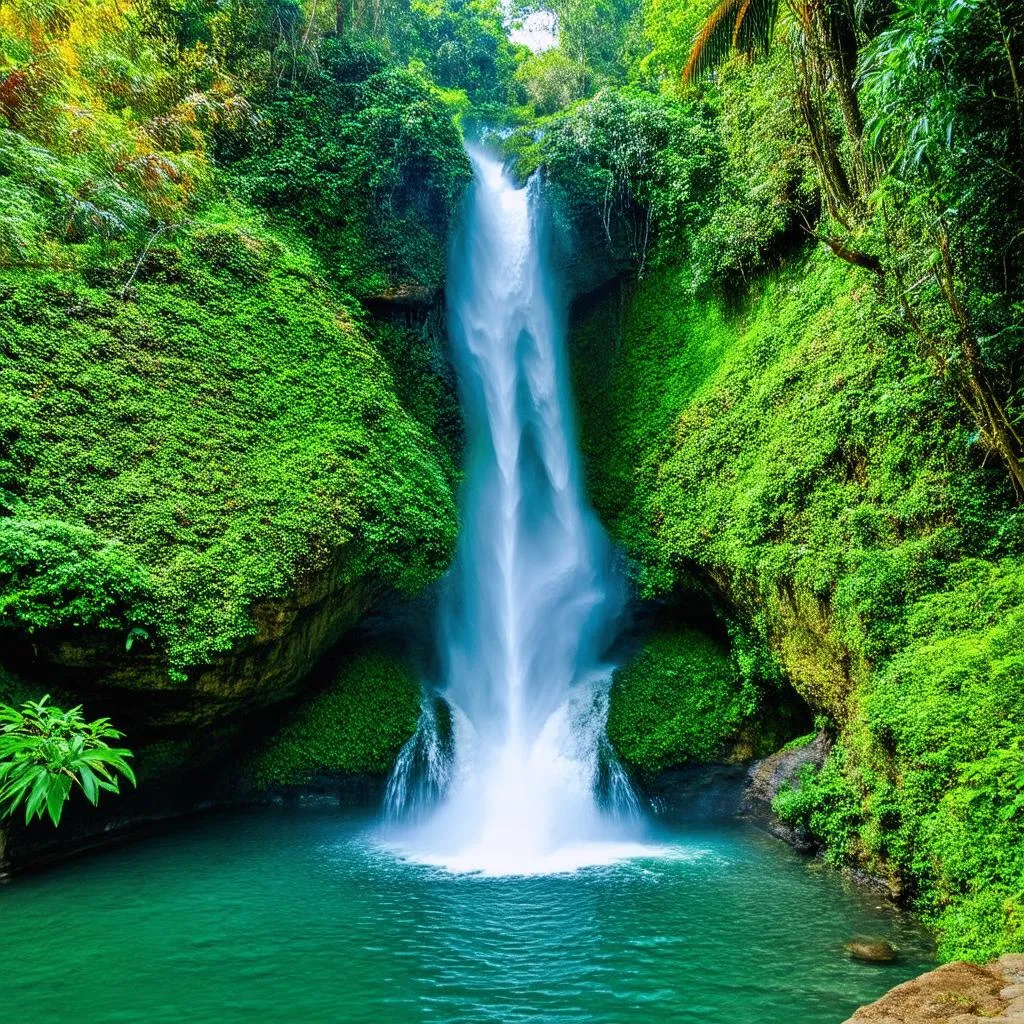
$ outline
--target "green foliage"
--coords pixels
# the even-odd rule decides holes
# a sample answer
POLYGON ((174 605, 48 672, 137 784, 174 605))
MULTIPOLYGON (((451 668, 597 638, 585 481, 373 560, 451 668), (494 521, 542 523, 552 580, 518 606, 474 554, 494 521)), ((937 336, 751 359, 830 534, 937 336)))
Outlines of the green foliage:
POLYGON ((805 748, 812 743, 817 736, 817 732, 812 732, 792 739, 781 748, 782 751, 787 752, 805 748))
POLYGON ((751 53, 757 50, 767 50, 771 45, 780 7, 779 0, 720 0, 697 34, 683 74, 687 80, 696 78, 723 62, 731 52, 751 53))
POLYGON ((263 135, 255 152, 234 164, 233 177, 240 191, 250 200, 309 234, 338 278, 356 295, 377 294, 399 283, 418 282, 436 290, 444 276, 448 224, 470 172, 450 107, 429 81, 412 72, 389 65, 383 52, 368 46, 325 44, 316 66, 290 94, 284 94, 263 109, 263 135))
POLYGON ((690 585, 694 572, 710 577, 776 652, 802 695, 840 726, 840 738, 824 769, 779 798, 779 812, 826 844, 832 859, 853 861, 901 886, 939 930, 943 955, 982 959, 1020 943, 1020 894, 1024 889, 1019 738, 1024 730, 1024 670, 1019 641, 1024 603, 1021 514, 1000 474, 978 457, 950 399, 919 363, 914 343, 888 315, 884 303, 831 256, 813 255, 763 279, 741 307, 692 297, 684 276, 663 269, 641 283, 622 308, 617 294, 591 305, 573 335, 581 428, 595 503, 637 563, 640 587, 655 594, 690 585))
POLYGON ((807 131, 792 102, 792 70, 789 55, 780 49, 751 66, 729 65, 719 77, 716 123, 727 157, 721 173, 721 182, 712 211, 695 238, 690 262, 696 287, 745 282, 792 247, 792 236, 803 237, 803 226, 814 217, 820 204, 820 190, 808 155, 807 131))
POLYGON ((86 723, 80 705, 65 712, 48 704, 48 696, 37 702, 27 702, 19 709, 0 705, 0 808, 5 816, 12 815, 23 806, 26 824, 47 814, 55 826, 60 822, 65 804, 76 785, 89 801, 96 806, 101 791, 119 793, 120 776, 135 784, 135 778, 129 763, 130 751, 110 746, 106 741, 123 737, 105 718, 86 723))
POLYGON ((600 246, 613 261, 642 264, 666 253, 685 254, 690 232, 707 218, 709 197, 714 196, 724 153, 712 127, 709 110, 701 105, 686 105, 636 89, 610 89, 544 122, 540 134, 526 128, 509 142, 509 149, 518 159, 521 174, 543 165, 551 194, 564 217, 582 234, 582 248, 600 246))
POLYGON ((642 18, 641 6, 633 0, 554 0, 543 7, 557 14, 559 47, 585 77, 592 92, 611 83, 618 83, 628 76, 630 63, 634 56, 633 43, 641 28, 642 18))
POLYGON ((679 0, 647 0, 643 5, 643 21, 644 51, 639 63, 641 72, 672 92, 681 84, 683 70, 689 58, 698 30, 712 14, 718 4, 718 0, 694 0, 684 3, 679 0))
POLYGON ((145 614, 146 578, 141 568, 118 542, 111 540, 103 541, 93 530, 52 519, 38 521, 6 518, 0 520, 0 624, 31 629, 60 627, 113 629, 120 627, 131 609, 134 615, 145 614))
POLYGON ((655 594, 672 588, 674 576, 663 564, 645 504, 657 475, 663 446, 675 417, 692 399, 720 362, 733 336, 727 317, 715 302, 679 298, 679 291, 687 292, 672 271, 665 269, 650 275, 637 292, 604 296, 575 327, 572 338, 574 387, 590 496, 617 538, 636 559, 641 593, 655 594), (619 326, 615 343, 609 338, 608 324, 619 326), (633 395, 645 395, 642 408, 634 402, 633 395))
POLYGON ((585 85, 583 71, 559 48, 551 48, 529 57, 520 64, 515 75, 515 80, 534 113, 541 116, 552 114, 568 106, 583 95, 585 85))
POLYGON ((735 736, 757 706, 758 692, 742 679, 726 648, 704 632, 685 627, 653 635, 627 664, 616 671, 610 692, 607 730, 610 741, 624 764, 646 775, 690 761, 708 761, 721 754, 724 744, 735 736))
POLYGON ((1024 341, 1024 235, 1021 231, 1024 209, 1019 168, 1024 157, 1024 98, 1019 41, 1024 33, 1024 8, 1007 0, 900 0, 888 25, 871 40, 862 59, 862 98, 868 118, 867 137, 871 151, 886 169, 876 201, 887 211, 900 212, 889 230, 894 234, 894 263, 908 282, 924 279, 908 298, 929 331, 954 359, 962 358, 964 341, 943 317, 941 279, 927 275, 937 262, 936 242, 946 237, 958 298, 987 365, 1020 424, 1023 382, 1018 364, 1024 341))
MULTIPOLYGON (((784 246, 796 223, 814 214, 819 195, 806 154, 806 131, 790 105, 791 71, 786 56, 780 52, 745 75, 729 74, 722 81, 720 102, 694 96, 658 95, 636 87, 606 88, 591 99, 523 129, 507 143, 523 174, 543 165, 550 193, 559 211, 577 233, 582 251, 600 250, 605 273, 609 264, 636 268, 642 275, 649 267, 669 264, 687 274, 695 292, 709 285, 733 287, 752 274, 784 246)), ((532 65, 527 61, 520 70, 525 75, 532 65)))
MULTIPOLYGON (((0 279, 0 371, 7 442, 3 464, 0 564, 5 624, 29 630, 94 625, 128 631, 131 624, 149 628, 178 668, 203 662, 255 631, 252 604, 289 594, 311 573, 332 569, 343 584, 416 590, 447 564, 455 527, 450 460, 430 433, 401 407, 391 372, 344 297, 324 282, 315 259, 297 239, 286 241, 237 208, 212 208, 186 228, 151 248, 134 281, 131 302, 100 286, 105 276, 10 271, 0 279)), ((113 279, 125 282, 132 269, 122 265, 113 279)))
POLYGON ((836 746, 820 770, 811 765, 802 766, 794 784, 784 785, 773 802, 772 809, 784 823, 800 828, 824 844, 827 859, 834 864, 841 864, 855 854, 858 840, 858 830, 862 823, 859 795, 851 786, 845 774, 846 759, 843 746, 836 746))
POLYGON ((277 732, 255 751, 242 768, 248 781, 256 790, 306 783, 323 773, 386 775, 400 749, 415 731, 420 713, 420 684, 404 663, 390 655, 378 652, 364 652, 345 662, 327 687, 298 708, 277 732))
POLYGON ((443 88, 464 90, 475 104, 508 102, 516 67, 525 55, 525 49, 511 44, 505 31, 503 9, 499 0, 411 0, 407 34, 396 48, 401 58, 421 61, 437 84, 443 88))

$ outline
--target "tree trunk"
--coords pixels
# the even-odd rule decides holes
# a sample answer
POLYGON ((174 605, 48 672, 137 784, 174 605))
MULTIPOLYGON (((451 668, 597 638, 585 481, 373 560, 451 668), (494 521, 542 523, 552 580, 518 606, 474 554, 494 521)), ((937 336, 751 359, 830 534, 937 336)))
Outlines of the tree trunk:
POLYGON ((861 209, 872 187, 864 147, 864 122, 856 90, 856 79, 859 51, 856 27, 856 15, 849 0, 809 0, 805 25, 805 32, 827 70, 827 81, 824 85, 833 87, 838 102, 849 149, 851 165, 849 176, 855 203, 861 209))
POLYGON ((856 206, 853 187, 840 158, 838 141, 831 128, 822 98, 824 87, 820 65, 815 56, 804 47, 795 53, 798 79, 798 101, 811 143, 811 156, 817 168, 830 214, 845 227, 849 227, 848 218, 856 206))

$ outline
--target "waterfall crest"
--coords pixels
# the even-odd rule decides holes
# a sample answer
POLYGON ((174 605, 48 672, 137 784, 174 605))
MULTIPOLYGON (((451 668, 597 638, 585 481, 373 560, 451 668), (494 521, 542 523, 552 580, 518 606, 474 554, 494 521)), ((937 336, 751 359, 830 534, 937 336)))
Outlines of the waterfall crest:
POLYGON ((452 244, 447 297, 450 333, 466 419, 468 450, 462 499, 463 525, 455 561, 445 583, 440 621, 441 693, 451 711, 445 738, 437 737, 437 712, 425 713, 418 733, 403 751, 388 787, 388 815, 400 821, 392 840, 406 856, 458 870, 513 874, 563 870, 631 855, 640 824, 636 798, 603 733, 610 667, 601 660, 623 611, 624 585, 614 570, 611 546, 584 498, 565 362, 566 302, 547 258, 549 244, 536 181, 517 188, 490 154, 470 147, 474 176, 461 227, 452 244))

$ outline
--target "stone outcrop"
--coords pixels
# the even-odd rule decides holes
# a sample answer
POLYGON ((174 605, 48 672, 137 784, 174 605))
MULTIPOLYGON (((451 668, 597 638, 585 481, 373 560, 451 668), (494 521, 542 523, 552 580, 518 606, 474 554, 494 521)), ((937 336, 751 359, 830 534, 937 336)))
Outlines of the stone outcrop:
POLYGON ((762 760, 754 762, 748 769, 745 788, 740 806, 740 815, 755 821, 774 835, 801 850, 808 852, 815 848, 813 841, 801 831, 781 822, 772 810, 772 803, 782 787, 793 782, 803 767, 809 765, 820 768, 828 755, 831 745, 827 736, 820 732, 811 742, 793 749, 784 749, 762 760))
POLYGON ((359 620, 378 593, 371 585, 347 585, 341 553, 331 565, 307 578, 286 598, 262 602, 252 609, 256 632, 234 649, 189 672, 186 679, 174 678, 164 660, 154 653, 125 652, 123 644, 111 644, 100 637, 93 643, 70 637, 36 638, 20 659, 24 674, 42 679, 58 694, 64 686, 89 716, 108 715, 125 734, 125 743, 134 751, 140 789, 124 788, 120 797, 103 799, 97 809, 72 800, 59 831, 45 821, 26 826, 12 819, 0 835, 0 876, 106 842, 151 821, 190 812, 224 796, 215 787, 221 767, 256 723, 268 723, 278 705, 295 695, 318 661, 359 620))
POLYGON ((925 1024, 930 1021, 946 1024, 973 1024, 993 1020, 1024 1024, 1024 953, 1004 956, 994 963, 984 966, 961 962, 951 963, 896 987, 877 1001, 857 1011, 845 1024, 925 1024))
POLYGON ((175 678, 159 654, 125 653, 123 642, 96 638, 94 643, 77 635, 35 641, 31 663, 26 665, 30 675, 69 680, 75 694, 88 704, 86 710, 98 712, 103 708, 101 698, 109 699, 109 706, 121 709, 118 725, 128 731, 127 724, 123 725, 125 711, 148 735, 154 728, 194 728, 214 726, 226 719, 267 707, 290 695, 320 657, 358 620, 376 595, 370 587, 344 585, 343 559, 339 556, 331 565, 301 581, 290 596, 258 603, 250 610, 256 631, 233 649, 189 670, 185 679, 175 678))
POLYGON ((363 304, 378 318, 411 327, 420 326, 427 318, 432 310, 437 309, 441 294, 438 290, 414 283, 404 283, 363 298, 363 304))

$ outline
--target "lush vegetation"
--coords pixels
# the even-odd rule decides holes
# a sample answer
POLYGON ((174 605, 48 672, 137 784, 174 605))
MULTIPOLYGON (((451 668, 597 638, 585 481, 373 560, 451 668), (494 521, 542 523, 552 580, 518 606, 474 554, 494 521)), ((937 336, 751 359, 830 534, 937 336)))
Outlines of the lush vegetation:
POLYGON ((852 860, 890 879, 894 889, 917 901, 941 927, 945 952, 982 958, 1019 943, 1017 904, 1023 870, 1019 758, 1024 668, 1019 641, 1024 556, 1020 513, 999 466, 977 460, 957 402, 921 365, 913 339, 888 317, 874 289, 856 285, 840 261, 815 254, 763 278, 742 306, 693 297, 684 280, 664 269, 639 284, 619 321, 616 292, 593 304, 576 333, 583 429, 595 499, 637 563, 638 584, 652 594, 694 585, 695 578, 724 599, 775 654, 803 697, 829 720, 838 744, 820 780, 782 808, 828 846, 832 858, 852 860), (606 342, 612 316, 621 324, 617 351, 606 342))
POLYGON ((19 709, 0 705, 0 816, 12 815, 23 807, 25 822, 48 815, 55 827, 60 823, 64 806, 76 786, 93 805, 98 803, 101 791, 119 793, 121 776, 134 784, 135 778, 128 760, 132 755, 128 750, 110 746, 106 741, 120 739, 123 735, 104 718, 87 723, 79 706, 64 712, 48 703, 48 696, 38 701, 25 702, 19 709))
MULTIPOLYGON (((72 640, 158 660, 172 685, 256 635, 255 612, 322 577, 363 596, 420 588, 446 565, 456 524, 452 494, 459 437, 435 300, 444 278, 446 237, 468 175, 459 125, 495 123, 522 176, 540 168, 558 215, 577 243, 574 349, 583 443, 594 502, 631 559, 642 595, 676 595, 702 587, 729 616, 738 645, 731 658, 692 634, 659 635, 614 682, 609 730, 625 759, 643 772, 716 753, 768 699, 780 668, 836 740, 829 762, 780 798, 779 810, 844 859, 883 875, 939 927, 944 954, 982 958, 1024 942, 1024 663, 1020 641, 1024 603, 1024 8, 1010 0, 557 0, 561 45, 537 55, 509 42, 497 0, 244 1, 16 2, 0 6, 0 627, 21 645, 72 640), (397 299, 418 310, 404 326, 369 312, 397 299)), ((417 693, 405 670, 374 657, 353 662, 260 756, 262 783, 308 780, 318 769, 380 773, 416 723, 417 693)))
MULTIPOLYGON (((102 673, 138 674, 140 687, 185 691, 209 665, 265 643, 307 601, 333 591, 351 616, 384 591, 418 591, 447 566, 456 527, 453 494, 461 430, 436 302, 444 274, 449 226, 470 173, 457 120, 472 106, 509 103, 524 50, 509 43, 497 2, 353 4, 105 2, 4 5, 0 9, 0 626, 4 638, 3 699, 12 704, 56 687, 62 699, 120 714, 102 673)), ((127 693, 146 781, 187 776, 195 731, 212 726, 207 709, 178 712, 173 732, 158 698, 148 716, 127 693)), ((268 697, 290 695, 295 683, 270 664, 268 697)), ((386 771, 383 754, 374 761, 352 748, 358 771, 386 771)), ((227 667, 220 694, 236 686, 227 667)))
POLYGON ((225 212, 225 221, 206 223, 154 255, 130 303, 78 276, 11 272, 0 284, 0 320, 7 358, 1 369, 9 439, 5 471, 10 517, 0 521, 0 578, 6 583, 0 605, 6 625, 37 630, 90 627, 147 631, 137 644, 161 643, 177 667, 200 664, 256 629, 249 612, 253 602, 287 594, 301 574, 320 571, 346 550, 342 575, 353 582, 369 577, 414 590, 445 565, 454 531, 450 457, 398 400, 389 368, 354 311, 334 298, 309 253, 225 212))
POLYGON ((329 684, 292 712, 279 731, 249 755, 242 767, 248 786, 258 791, 307 783, 322 775, 386 775, 400 749, 415 731, 420 712, 420 685, 415 675, 402 660, 386 653, 370 651, 354 655, 339 666, 329 684))
POLYGON ((726 647, 698 629, 680 629, 652 635, 638 654, 615 673, 609 697, 608 736, 622 762, 648 776, 662 769, 692 761, 710 761, 723 754, 726 741, 732 740, 757 708, 758 692, 743 680, 726 647))
MULTIPOLYGON (((556 204, 588 259, 576 271, 588 296, 577 303, 574 349, 583 441, 594 502, 631 556, 641 593, 678 594, 699 586, 738 619, 747 645, 767 647, 836 740, 828 765, 780 800, 780 810, 826 844, 830 856, 881 874, 938 926, 943 954, 982 958, 1020 945, 1024 863, 1020 611, 1024 560, 1021 459, 1024 331, 1022 10, 1006 0, 898 0, 883 4, 649 0, 624 11, 611 50, 595 26, 608 5, 566 0, 563 50, 599 87, 580 101, 535 107, 542 118, 513 135, 508 147, 524 171, 543 166, 556 204), (601 61, 583 58, 587 32, 600 36, 601 61)), ((633 708, 638 734, 646 709, 633 708)))
MULTIPOLYGON (((429 298, 442 280, 448 223, 469 173, 454 118, 462 102, 431 81, 421 57, 438 58, 438 38, 467 28, 492 40, 497 55, 514 51, 495 21, 446 9, 405 18, 421 35, 396 43, 359 22, 337 38, 334 23, 258 6, 173 9, 145 3, 48 9, 9 4, 0 15, 0 339, 4 439, 0 462, 0 625, 19 632, 105 631, 128 649, 161 652, 176 679, 254 633, 253 605, 289 595, 303 580, 331 568, 342 585, 417 590, 446 564, 454 531, 451 389, 437 373, 436 342, 395 342, 396 329, 368 319, 357 299, 415 285, 429 298)), ((513 72, 481 58, 469 89, 489 98, 513 72)))

